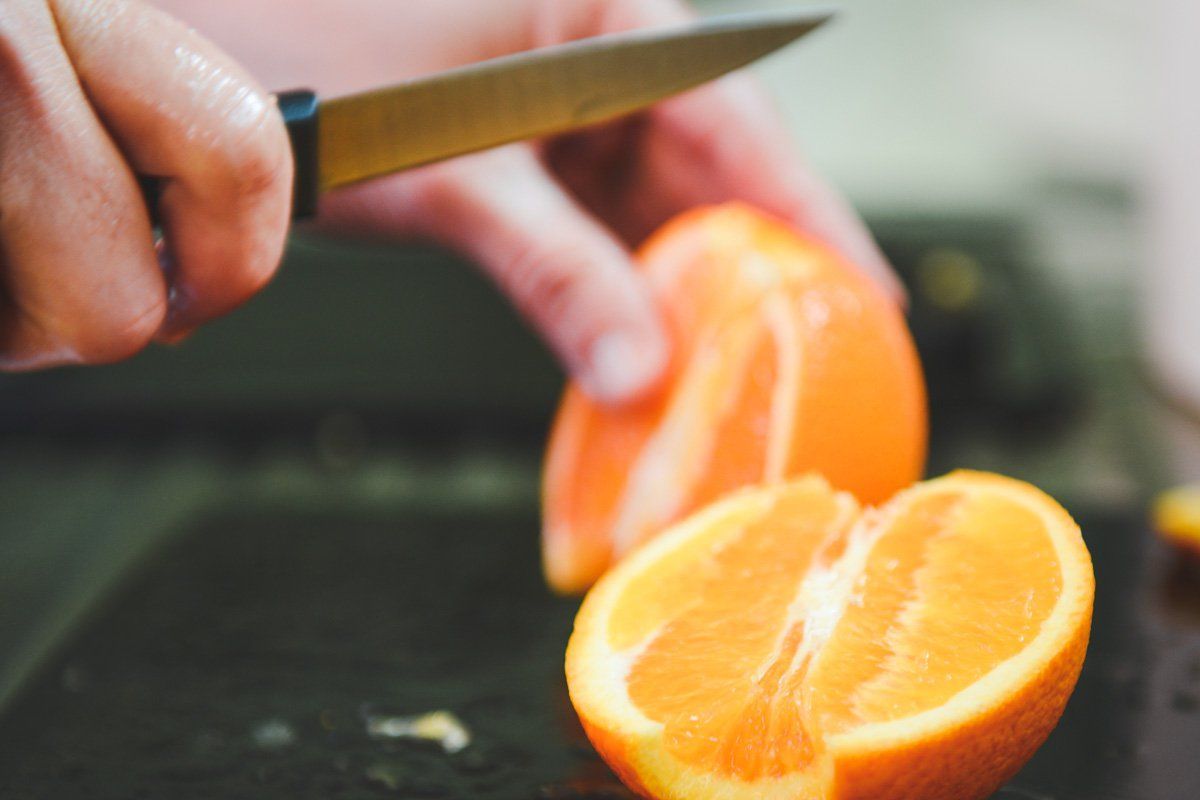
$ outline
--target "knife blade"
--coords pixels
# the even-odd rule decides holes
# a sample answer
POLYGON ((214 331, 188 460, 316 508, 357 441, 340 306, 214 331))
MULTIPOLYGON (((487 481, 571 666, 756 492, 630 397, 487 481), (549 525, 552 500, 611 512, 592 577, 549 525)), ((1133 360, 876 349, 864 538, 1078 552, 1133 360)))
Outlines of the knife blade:
MULTIPOLYGON (((603 35, 491 59, 375 90, 319 101, 311 90, 282 91, 275 96, 287 127, 294 160, 293 220, 315 215, 319 195, 328 190, 502 144, 569 131, 622 116, 751 63, 819 27, 833 16, 833 10, 812 8, 793 11, 723 15, 669 28, 642 29, 603 35)), ((154 223, 158 225, 157 200, 164 179, 143 176, 140 181, 154 223)))
POLYGON ((777 13, 732 15, 701 20, 686 26, 611 34, 497 58, 382 89, 322 102, 318 118, 319 186, 323 190, 514 141, 545 136, 616 118, 746 65, 818 27, 832 15, 827 9, 777 13))

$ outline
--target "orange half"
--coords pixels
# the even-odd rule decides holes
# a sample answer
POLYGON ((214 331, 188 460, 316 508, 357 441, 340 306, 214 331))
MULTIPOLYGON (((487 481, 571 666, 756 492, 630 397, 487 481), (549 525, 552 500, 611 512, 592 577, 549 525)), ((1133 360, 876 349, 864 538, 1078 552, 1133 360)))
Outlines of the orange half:
POLYGON ((926 445, 925 397, 919 362, 900 310, 875 284, 827 247, 744 205, 730 204, 690 212, 665 225, 639 253, 639 263, 674 338, 674 360, 661 392, 634 407, 613 409, 592 402, 574 384, 567 388, 549 439, 543 489, 543 555, 548 582, 561 592, 584 591, 613 562, 673 522, 734 489, 816 471, 865 502, 880 502, 921 477, 926 445))
POLYGON ((1051 499, 1026 483, 987 474, 960 472, 907 489, 879 509, 862 510, 852 496, 816 477, 737 493, 679 524, 614 568, 590 592, 579 613, 565 663, 572 702, 597 750, 634 790, 647 797, 667 799, 964 800, 989 796, 1029 758, 1054 727, 1077 680, 1088 642, 1094 586, 1090 558, 1074 521, 1051 499))

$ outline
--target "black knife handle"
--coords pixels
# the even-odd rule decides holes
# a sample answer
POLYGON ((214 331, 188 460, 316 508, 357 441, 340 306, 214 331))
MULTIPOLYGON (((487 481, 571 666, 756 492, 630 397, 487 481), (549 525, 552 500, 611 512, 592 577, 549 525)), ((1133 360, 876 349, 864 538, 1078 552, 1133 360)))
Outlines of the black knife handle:
MULTIPOLYGON (((276 95, 277 105, 284 119, 294 160, 292 220, 300 220, 316 215, 319 192, 318 145, 318 101, 315 93, 308 89, 281 92, 276 95)), ((166 179, 155 176, 139 176, 138 181, 149 210, 152 224, 157 228, 161 222, 158 212, 158 200, 166 179)))

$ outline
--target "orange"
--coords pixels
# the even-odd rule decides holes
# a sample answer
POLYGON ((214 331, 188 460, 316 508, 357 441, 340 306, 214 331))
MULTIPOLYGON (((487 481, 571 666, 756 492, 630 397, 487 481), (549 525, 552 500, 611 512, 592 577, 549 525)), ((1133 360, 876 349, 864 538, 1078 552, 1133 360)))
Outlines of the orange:
POLYGON ((1180 548, 1200 557, 1200 484, 1179 486, 1161 493, 1154 500, 1152 515, 1154 526, 1165 539, 1180 548))
POLYGON ((575 385, 568 385, 549 439, 543 489, 543 556, 548 582, 560 592, 584 591, 610 564, 672 522, 739 487, 817 471, 866 502, 879 502, 921 477, 926 445, 925 397, 920 366, 900 310, 879 288, 835 252, 744 205, 732 204, 692 211, 667 224, 642 249, 638 260, 676 344, 668 376, 655 396, 629 408, 606 408, 588 399, 575 385))
POLYGON ((855 499, 816 476, 736 493, 673 527, 614 567, 588 594, 577 618, 565 661, 571 700, 599 753, 631 788, 646 797, 668 800, 967 800, 989 796, 1031 756, 1054 727, 1078 678, 1088 642, 1094 588, 1091 561, 1077 526, 1057 503, 1027 483, 982 473, 960 472, 904 490, 879 509, 861 509, 855 499))

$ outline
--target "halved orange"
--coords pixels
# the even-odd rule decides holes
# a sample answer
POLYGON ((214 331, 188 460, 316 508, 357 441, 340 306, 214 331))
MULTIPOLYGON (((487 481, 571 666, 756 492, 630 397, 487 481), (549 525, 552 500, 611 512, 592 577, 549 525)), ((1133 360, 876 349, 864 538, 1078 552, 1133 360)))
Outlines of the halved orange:
POLYGON ((989 796, 1029 758, 1053 729, 1078 678, 1088 642, 1094 587, 1090 558, 1077 526, 1056 502, 1027 483, 982 473, 958 472, 905 490, 879 509, 861 510, 851 494, 835 491, 819 476, 739 492, 680 523, 615 566, 588 594, 577 618, 565 661, 571 699, 596 749, 631 788, 646 797, 664 800, 967 800, 989 796))
POLYGON ((833 251, 745 205, 729 204, 690 212, 665 225, 642 250, 638 260, 674 337, 674 361, 659 393, 636 406, 616 409, 593 403, 574 384, 567 388, 550 437, 543 486, 543 556, 548 582, 561 592, 584 591, 611 563, 674 521, 737 488, 816 471, 865 502, 879 502, 921 477, 926 445, 925 396, 919 361, 900 310, 878 287, 833 251))

